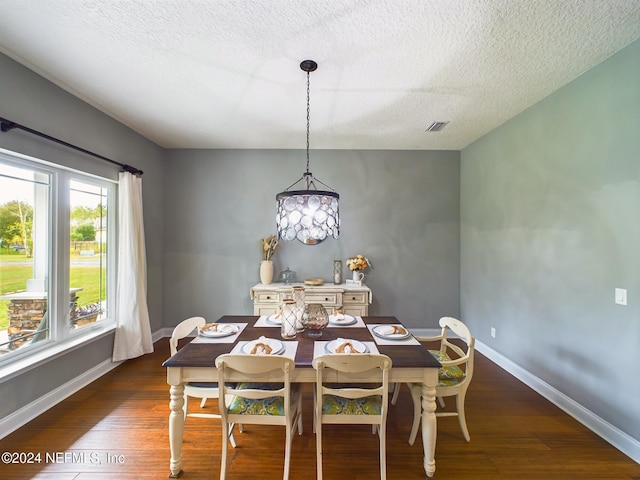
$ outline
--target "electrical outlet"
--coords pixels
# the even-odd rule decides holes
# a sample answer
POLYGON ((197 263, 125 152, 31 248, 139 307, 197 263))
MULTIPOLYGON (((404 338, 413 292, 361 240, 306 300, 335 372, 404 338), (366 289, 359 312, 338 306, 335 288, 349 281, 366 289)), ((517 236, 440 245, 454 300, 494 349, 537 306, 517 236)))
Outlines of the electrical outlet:
POLYGON ((627 290, 625 289, 619 288, 615 288, 615 303, 621 305, 627 305, 627 290))
POLYGON ((496 337, 496 329, 493 327, 491 327, 491 337, 494 338, 496 337))

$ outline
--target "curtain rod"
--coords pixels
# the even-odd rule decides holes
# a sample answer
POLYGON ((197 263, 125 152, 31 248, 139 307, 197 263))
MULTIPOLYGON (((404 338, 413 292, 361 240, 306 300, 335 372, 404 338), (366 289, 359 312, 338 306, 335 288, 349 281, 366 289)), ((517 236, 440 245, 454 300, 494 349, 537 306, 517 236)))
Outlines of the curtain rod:
POLYGON ((0 117, 0 130, 3 132, 7 132, 15 128, 23 130, 27 132, 54 142, 95 157, 119 166, 124 170, 135 175, 142 176, 143 171, 131 166, 112 160, 108 158, 85 149, 48 135, 4 118, 0 117))

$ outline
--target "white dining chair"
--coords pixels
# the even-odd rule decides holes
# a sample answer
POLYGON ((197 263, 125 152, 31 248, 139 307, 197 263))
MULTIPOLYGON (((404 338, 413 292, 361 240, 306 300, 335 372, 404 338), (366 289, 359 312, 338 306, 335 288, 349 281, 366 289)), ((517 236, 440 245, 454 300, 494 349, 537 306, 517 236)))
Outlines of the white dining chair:
POLYGON ((317 469, 317 479, 322 480, 322 424, 371 424, 379 436, 380 478, 386 480, 386 424, 388 405, 389 377, 392 361, 388 356, 379 354, 329 354, 314 358, 312 364, 316 371, 316 387, 314 397, 314 426, 316 434, 317 469))
MULTIPOLYGON (((184 387, 184 401, 183 406, 184 418, 190 417, 205 418, 213 418, 220 419, 222 415, 210 413, 189 412, 188 407, 189 401, 189 397, 200 399, 200 408, 204 408, 207 399, 217 399, 219 396, 218 382, 198 382, 196 383, 187 383, 184 387)), ((191 317, 181 322, 175 327, 169 340, 170 352, 172 356, 176 354, 178 350, 178 341, 190 335, 194 330, 198 331, 207 323, 203 317, 191 317)), ((229 439, 233 447, 236 448, 236 442, 232 432, 230 432, 229 439)))
MULTIPOLYGON (((439 411, 434 414, 438 417, 457 416, 461 430, 466 441, 471 441, 467 426, 464 406, 466 394, 473 375, 475 340, 467 326, 458 319, 451 317, 442 317, 439 322, 442 329, 440 335, 433 337, 420 337, 419 340, 427 342, 440 341, 440 350, 428 350, 441 364, 438 374, 439 380, 436 390, 436 396, 441 407, 445 406, 444 397, 456 396, 456 412, 439 411), (449 330, 465 343, 465 349, 451 342, 448 335, 449 330)), ((414 406, 414 416, 412 428, 409 440, 409 444, 413 445, 419 429, 421 416, 421 384, 408 384, 414 406)), ((399 393, 400 385, 396 385, 391 404, 395 404, 399 393)))
MULTIPOLYGON (((222 419, 222 438, 226 439, 236 423, 242 424, 283 425, 286 429, 284 471, 283 479, 287 480, 289 476, 293 433, 297 428, 299 435, 303 433, 302 416, 302 389, 300 384, 292 384, 290 379, 295 366, 294 359, 279 355, 225 354, 217 357, 216 364, 219 374, 220 395, 219 402, 222 419)), ((227 453, 227 442, 223 441, 220 480, 226 479, 227 453)), ((264 440, 269 441, 268 436, 264 440)))

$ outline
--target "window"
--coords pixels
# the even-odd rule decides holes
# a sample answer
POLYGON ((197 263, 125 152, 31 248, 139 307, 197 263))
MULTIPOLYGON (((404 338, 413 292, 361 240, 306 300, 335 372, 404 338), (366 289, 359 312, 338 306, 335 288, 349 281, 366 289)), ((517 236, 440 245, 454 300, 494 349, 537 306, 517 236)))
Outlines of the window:
POLYGON ((104 187, 71 179, 70 186, 70 236, 71 244, 69 268, 70 276, 70 320, 69 327, 73 329, 84 327, 103 318, 107 313, 107 266, 108 226, 107 209, 108 191, 104 187))
POLYGON ((67 169, 0 153, 0 364, 28 356, 30 352, 40 351, 80 335, 85 335, 97 327, 110 323, 115 279, 114 257, 115 235, 112 219, 115 208, 115 184, 107 180, 67 169))

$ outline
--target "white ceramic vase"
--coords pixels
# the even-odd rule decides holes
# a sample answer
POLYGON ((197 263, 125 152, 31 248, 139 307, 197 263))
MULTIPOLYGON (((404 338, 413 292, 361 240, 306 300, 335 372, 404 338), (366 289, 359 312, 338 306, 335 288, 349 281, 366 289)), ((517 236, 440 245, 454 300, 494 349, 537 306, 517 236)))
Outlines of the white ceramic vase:
POLYGON ((261 261, 259 273, 260 275, 260 280, 262 284, 268 285, 272 283, 274 271, 273 263, 270 259, 261 261))
POLYGON ((352 271, 352 277, 353 281, 363 281, 365 276, 363 272, 357 271, 353 270, 355 271, 352 271))

